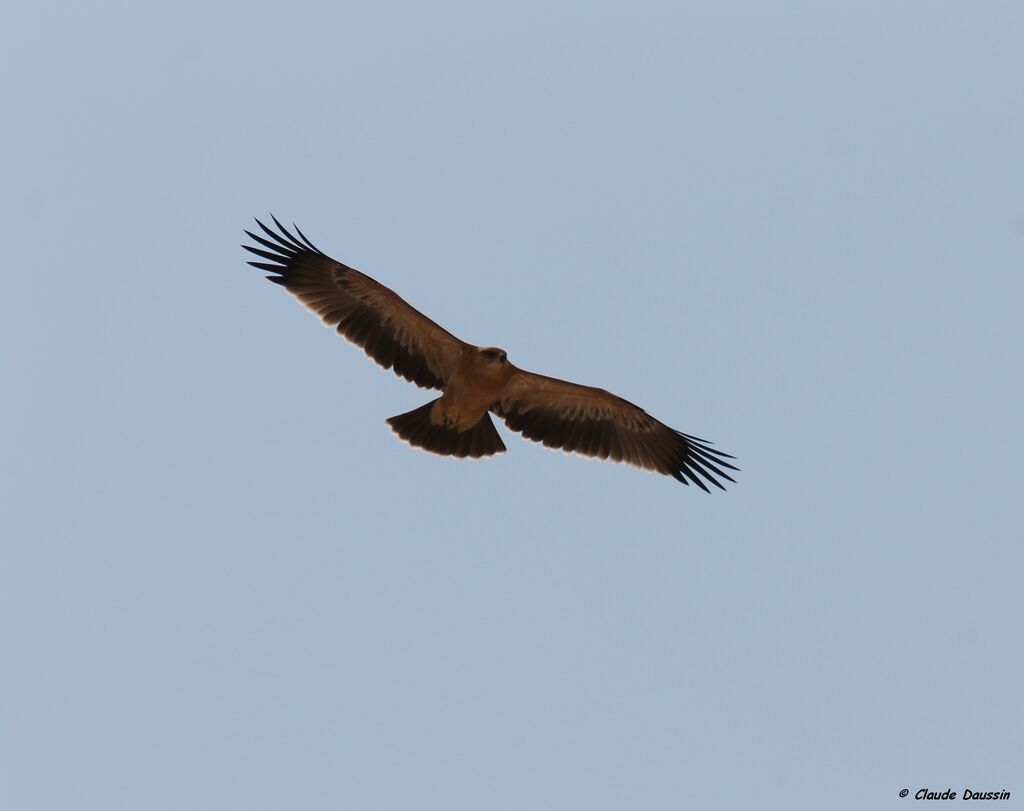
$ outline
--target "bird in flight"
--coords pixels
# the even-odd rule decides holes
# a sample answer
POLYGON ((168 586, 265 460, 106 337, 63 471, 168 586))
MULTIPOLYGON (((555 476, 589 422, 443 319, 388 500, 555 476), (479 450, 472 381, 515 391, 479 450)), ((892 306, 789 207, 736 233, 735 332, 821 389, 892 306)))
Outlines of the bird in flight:
POLYGON ((256 244, 241 246, 262 260, 247 263, 273 274, 266 278, 284 287, 328 326, 359 347, 378 364, 422 388, 441 390, 441 396, 414 410, 386 420, 395 434, 410 445, 441 455, 481 458, 507 450, 489 417, 492 412, 512 430, 549 447, 628 464, 675 478, 684 484, 694 484, 708 492, 707 483, 725 490, 719 479, 735 482, 725 470, 739 470, 727 461, 734 457, 711 447, 711 443, 666 426, 639 407, 607 391, 522 370, 510 363, 503 348, 475 346, 460 340, 408 304, 394 292, 368 276, 327 256, 310 242, 296 225, 294 235, 272 216, 277 232, 255 220, 264 236, 244 231, 256 244))

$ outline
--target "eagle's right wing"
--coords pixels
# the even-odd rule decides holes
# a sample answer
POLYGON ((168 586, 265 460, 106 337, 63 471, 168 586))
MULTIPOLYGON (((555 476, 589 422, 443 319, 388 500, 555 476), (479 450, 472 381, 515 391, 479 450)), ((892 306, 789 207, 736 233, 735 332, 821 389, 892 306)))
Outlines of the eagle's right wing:
POLYGON ((336 327, 338 333, 363 349, 365 353, 383 367, 424 388, 443 389, 458 365, 463 351, 470 347, 411 306, 391 290, 362 273, 330 258, 314 246, 296 226, 297 238, 274 218, 279 233, 256 221, 268 239, 247 231, 247 235, 262 247, 242 245, 247 250, 268 262, 250 261, 250 265, 274 273, 267 279, 283 286, 329 326, 336 327))

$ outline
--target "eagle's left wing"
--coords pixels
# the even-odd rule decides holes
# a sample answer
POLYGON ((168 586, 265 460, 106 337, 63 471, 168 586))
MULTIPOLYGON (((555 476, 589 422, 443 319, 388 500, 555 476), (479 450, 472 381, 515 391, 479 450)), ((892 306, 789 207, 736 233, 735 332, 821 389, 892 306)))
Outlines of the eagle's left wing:
POLYGON ((657 420, 635 405, 605 390, 581 385, 516 369, 501 398, 491 409, 513 430, 547 446, 602 459, 609 458, 673 477, 684 484, 694 483, 706 491, 705 481, 724 490, 719 478, 735 482, 722 468, 738 470, 725 460, 734 457, 711 447, 707 441, 675 431, 657 420))

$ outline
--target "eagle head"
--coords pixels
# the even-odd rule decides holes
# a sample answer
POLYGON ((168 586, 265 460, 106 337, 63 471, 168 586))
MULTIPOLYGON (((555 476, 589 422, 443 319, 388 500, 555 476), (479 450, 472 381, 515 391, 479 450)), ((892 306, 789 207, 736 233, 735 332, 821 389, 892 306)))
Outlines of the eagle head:
POLYGON ((492 347, 479 348, 480 353, 487 361, 503 365, 507 364, 507 353, 503 349, 492 347))

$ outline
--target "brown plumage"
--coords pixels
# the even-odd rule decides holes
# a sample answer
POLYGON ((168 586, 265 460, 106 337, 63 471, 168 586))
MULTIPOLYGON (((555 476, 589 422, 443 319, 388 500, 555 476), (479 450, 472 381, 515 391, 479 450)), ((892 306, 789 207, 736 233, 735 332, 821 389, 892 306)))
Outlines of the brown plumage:
POLYGON ((266 261, 252 261, 248 264, 275 274, 266 278, 283 286, 329 326, 364 350, 376 362, 419 386, 441 390, 443 396, 412 411, 387 420, 393 431, 409 444, 438 454, 477 458, 506 451, 488 413, 496 414, 509 428, 547 446, 602 459, 609 459, 671 476, 685 484, 693 483, 707 491, 706 482, 723 489, 720 479, 735 481, 722 469, 738 470, 726 460, 734 457, 712 448, 707 441, 673 430, 628 401, 606 391, 524 371, 509 363, 503 349, 473 346, 455 337, 375 280, 323 254, 296 226, 294 235, 274 218, 277 232, 256 221, 265 236, 244 232, 260 246, 241 246, 266 261))

